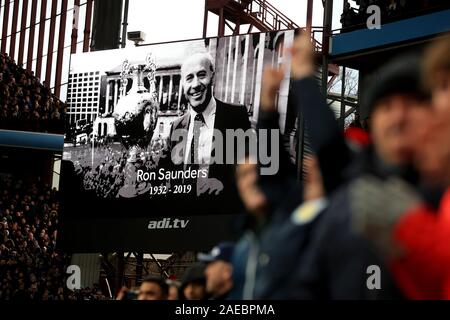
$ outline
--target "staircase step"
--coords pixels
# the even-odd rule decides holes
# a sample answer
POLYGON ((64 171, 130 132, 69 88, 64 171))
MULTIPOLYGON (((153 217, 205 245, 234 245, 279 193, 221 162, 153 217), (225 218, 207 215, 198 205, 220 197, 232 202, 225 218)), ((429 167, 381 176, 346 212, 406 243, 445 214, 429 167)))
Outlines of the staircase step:
POLYGON ((244 24, 248 23, 253 25, 264 32, 273 30, 277 28, 277 26, 283 25, 289 27, 296 27, 295 23, 286 17, 268 2, 266 2, 266 6, 261 10, 267 10, 263 12, 258 11, 248 12, 250 4, 254 3, 253 10, 258 10, 258 8, 262 8, 261 1, 257 0, 241 0, 241 2, 233 0, 208 0, 209 9, 208 10, 216 14, 219 14, 219 9, 223 7, 226 19, 234 23, 239 21, 244 24), (278 15, 280 18, 275 21, 273 27, 270 22, 268 23, 262 19, 266 15, 266 12, 270 16, 278 15))

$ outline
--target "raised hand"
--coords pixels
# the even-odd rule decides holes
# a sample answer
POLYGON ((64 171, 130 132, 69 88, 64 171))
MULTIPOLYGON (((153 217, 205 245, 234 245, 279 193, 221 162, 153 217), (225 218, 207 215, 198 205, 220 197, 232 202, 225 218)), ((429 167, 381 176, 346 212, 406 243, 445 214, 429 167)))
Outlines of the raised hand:
POLYGON ((266 66, 264 70, 262 79, 261 100, 261 109, 265 111, 276 111, 275 101, 276 95, 280 88, 281 83, 285 76, 285 72, 284 68, 277 69, 272 67, 266 66))
POLYGON ((292 48, 288 49, 288 52, 292 55, 291 68, 291 74, 294 79, 301 79, 313 75, 315 67, 314 60, 314 48, 312 44, 311 39, 309 32, 302 32, 296 39, 292 48))

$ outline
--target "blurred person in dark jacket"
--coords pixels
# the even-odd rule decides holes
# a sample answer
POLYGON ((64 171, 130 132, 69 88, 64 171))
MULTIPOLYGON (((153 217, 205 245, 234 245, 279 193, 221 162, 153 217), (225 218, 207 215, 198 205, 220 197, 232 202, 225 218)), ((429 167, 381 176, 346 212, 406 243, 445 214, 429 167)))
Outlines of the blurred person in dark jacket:
MULTIPOLYGON (((233 256, 233 278, 234 286, 228 299, 295 299, 299 297, 299 282, 292 282, 292 276, 300 268, 309 249, 309 242, 321 218, 321 214, 327 206, 326 195, 339 185, 340 176, 332 175, 322 178, 321 170, 335 172, 333 167, 340 162, 321 161, 319 157, 329 154, 328 148, 335 148, 335 144, 328 141, 334 140, 334 134, 340 134, 331 109, 322 107, 325 102, 318 90, 310 90, 311 99, 302 101, 312 104, 310 109, 323 108, 325 113, 325 118, 332 119, 331 126, 309 131, 315 156, 307 163, 307 177, 303 186, 298 184, 296 167, 292 164, 286 151, 280 147, 279 162, 279 171, 274 175, 260 175, 261 166, 256 164, 254 160, 248 158, 245 164, 238 165, 236 172, 237 185, 242 200, 248 213, 245 225, 245 233, 236 245, 233 256), (319 166, 320 161, 324 167, 319 166)), ((275 98, 281 82, 285 75, 285 70, 266 67, 263 75, 260 112, 257 129, 270 129, 279 130, 279 116, 274 105, 275 98)), ((302 64, 298 74, 309 73, 313 68, 312 59, 310 64, 302 64)), ((259 137, 261 142, 266 144, 270 148, 270 143, 259 137)), ((281 146, 282 137, 279 142, 281 146)))
POLYGON ((302 265, 302 261, 308 252, 308 245, 327 203, 319 169, 313 157, 308 163, 307 177, 303 188, 293 185, 289 187, 287 182, 284 196, 279 196, 278 202, 270 193, 268 183, 262 188, 258 179, 258 169, 256 165, 248 164, 239 165, 237 171, 237 183, 241 196, 249 214, 245 233, 236 246, 233 255, 233 277, 234 287, 229 295, 229 299, 297 299, 299 292, 298 283, 292 281, 292 277, 302 265))
POLYGON ((418 137, 416 141, 415 163, 421 174, 422 179, 428 183, 447 190, 437 207, 430 206, 419 194, 400 181, 392 179, 387 181, 382 181, 373 177, 367 177, 358 181, 352 188, 355 199, 352 204, 358 212, 367 217, 361 227, 378 246, 379 250, 384 253, 397 283, 407 297, 411 299, 450 299, 450 167, 450 147, 447 140, 450 135, 450 56, 450 37, 446 36, 432 44, 426 52, 424 59, 424 83, 431 92, 433 110, 426 116, 422 116, 417 127, 418 137), (385 217, 385 220, 373 219, 381 209, 385 217))
MULTIPOLYGON (((273 198, 279 194, 278 199, 286 199, 284 206, 295 198, 298 204, 303 202, 300 192, 289 194, 292 188, 287 188, 286 179, 282 178, 278 181, 272 181, 265 187, 261 179, 257 179, 250 166, 240 166, 237 179, 248 176, 245 188, 240 188, 244 203, 248 194, 247 210, 251 212, 253 206, 262 217, 253 229, 262 234, 258 237, 244 237, 236 247, 235 288, 242 293, 241 298, 265 298, 264 294, 257 293, 265 286, 264 281, 270 283, 277 278, 273 275, 262 276, 264 268, 268 269, 277 259, 263 251, 265 245, 285 248, 296 258, 298 268, 285 281, 290 284, 292 298, 309 299, 372 299, 403 298, 402 294, 395 284, 383 258, 369 239, 355 227, 364 217, 352 211, 348 185, 357 178, 369 174, 385 179, 395 176, 414 185, 418 184, 417 175, 411 165, 414 153, 413 136, 413 119, 428 109, 428 95, 421 89, 418 57, 404 57, 385 66, 377 72, 378 77, 369 88, 366 102, 371 111, 371 139, 374 145, 355 155, 351 152, 337 126, 334 116, 321 95, 314 74, 314 58, 309 36, 298 37, 291 51, 293 83, 292 88, 295 103, 305 120, 309 138, 321 173, 324 193, 328 200, 326 205, 321 207, 321 214, 309 224, 307 230, 297 230, 290 235, 280 227, 274 227, 276 220, 265 212, 269 206, 264 200, 264 196, 273 198), (375 291, 367 286, 368 267, 376 265, 380 268, 382 288, 375 291), (239 279, 243 270, 251 266, 254 279, 239 279), (307 238, 299 248, 291 251, 294 237, 307 238), (268 215, 272 219, 273 234, 269 236, 265 227, 268 215), (251 189, 255 197, 250 197, 251 189)), ((271 70, 272 76, 263 78, 262 103, 265 95, 272 101, 270 94, 277 91, 276 84, 271 87, 268 83, 282 77, 282 71, 271 70)), ((282 295, 276 296, 276 285, 265 289, 275 298, 286 297, 286 290, 282 295)), ((278 211, 293 212, 292 207, 282 210, 272 205, 278 211)), ((271 119, 277 118, 272 114, 271 119)))
POLYGON ((415 56, 404 56, 380 68, 376 73, 377 77, 368 85, 365 102, 370 109, 370 137, 373 144, 356 156, 344 170, 346 183, 341 186, 329 200, 329 205, 317 232, 317 237, 312 241, 314 249, 306 267, 297 275, 308 290, 312 297, 355 299, 382 299, 403 298, 404 296, 387 265, 384 253, 378 250, 378 244, 370 235, 376 231, 365 228, 368 224, 388 219, 388 214, 383 211, 383 202, 374 215, 370 216, 359 210, 355 210, 354 202, 363 199, 354 190, 361 190, 357 183, 368 175, 384 181, 396 178, 402 183, 407 184, 416 189, 421 185, 418 175, 413 166, 415 129, 416 119, 420 116, 428 114, 430 110, 428 96, 421 87, 420 68, 420 58, 415 56), (366 282, 369 276, 368 269, 372 266, 379 267, 381 288, 369 288, 366 282))
POLYGON ((225 300, 233 286, 232 276, 233 270, 231 260, 234 247, 234 244, 229 242, 223 242, 214 247, 209 253, 199 253, 198 256, 199 261, 206 264, 205 268, 206 286, 206 291, 209 299, 216 300, 225 300))

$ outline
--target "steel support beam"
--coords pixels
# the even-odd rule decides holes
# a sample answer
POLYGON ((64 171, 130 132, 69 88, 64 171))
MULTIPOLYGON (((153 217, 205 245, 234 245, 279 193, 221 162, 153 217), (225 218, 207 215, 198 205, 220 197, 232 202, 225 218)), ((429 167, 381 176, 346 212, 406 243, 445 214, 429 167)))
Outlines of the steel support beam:
POLYGON ((31 15, 30 18, 30 27, 28 45, 27 60, 26 69, 31 72, 32 68, 33 59, 34 45, 35 36, 36 24, 37 2, 38 1, 32 1, 31 15))
POLYGON ((204 16, 203 33, 203 38, 206 38, 207 34, 208 15, 209 14, 207 2, 209 0, 205 0, 204 16))
POLYGON ((5 53, 6 52, 7 34, 8 24, 9 20, 10 2, 9 0, 4 0, 6 1, 4 5, 3 20, 2 32, 1 49, 0 48, 1 53, 5 53))
POLYGON ((126 47, 127 35, 128 18, 129 4, 129 0, 125 0, 124 8, 124 12, 122 26, 122 32, 121 47, 124 48, 126 47))
POLYGON ((124 257, 124 252, 120 251, 121 252, 117 252, 118 259, 117 264, 116 272, 115 277, 115 295, 116 297, 118 292, 119 292, 123 285, 124 273, 125 268, 124 257))
POLYGON ((55 32, 56 16, 58 1, 56 0, 52 0, 51 14, 50 21, 50 29, 48 41, 47 61, 46 66, 46 73, 45 80, 51 88, 52 70, 53 54, 54 44, 55 32))
POLYGON ((10 37, 10 41, 9 56, 14 60, 15 52, 16 37, 17 31, 18 14, 19 4, 20 0, 14 0, 13 15, 12 20, 12 24, 10 37))
POLYGON ((83 48, 83 52, 88 52, 90 47, 91 24, 92 16, 93 0, 87 0, 86 6, 86 11, 85 26, 84 31, 83 48))
POLYGON ((54 93, 58 98, 60 94, 61 84, 62 70, 64 54, 64 50, 65 34, 66 28, 67 10, 68 0, 62 0, 62 5, 60 21, 58 46, 56 73, 55 88, 54 93))
POLYGON ((346 66, 342 67, 341 87, 341 98, 340 115, 340 119, 339 123, 342 130, 344 130, 345 126, 345 118, 346 106, 345 100, 346 80, 346 66))
POLYGON ((71 43, 71 54, 75 54, 77 49, 78 28, 79 14, 79 12, 80 0, 75 0, 74 3, 73 21, 72 24, 71 43))
POLYGON ((224 9, 223 7, 219 9, 220 11, 219 16, 219 20, 218 35, 219 37, 223 37, 225 33, 225 20, 224 13, 224 9))
POLYGON ((45 20, 47 8, 47 0, 42 0, 41 3, 40 15, 39 24, 39 31, 38 44, 37 53, 36 72, 36 76, 41 79, 42 78, 41 74, 43 53, 44 40, 45 30, 45 20))
POLYGON ((332 18, 333 0, 325 0, 324 7, 324 19, 323 26, 322 53, 323 57, 322 60, 322 90, 325 97, 328 89, 328 75, 329 53, 329 43, 331 35, 332 27, 332 18))
POLYGON ((307 13, 306 26, 307 30, 311 30, 312 26, 313 8, 313 0, 308 0, 307 5, 307 13))
POLYGON ((26 25, 28 10, 28 5, 29 1, 27 0, 23 0, 22 5, 21 26, 21 27, 19 31, 20 34, 19 39, 19 49, 17 63, 20 67, 23 63, 24 51, 26 29, 26 25))

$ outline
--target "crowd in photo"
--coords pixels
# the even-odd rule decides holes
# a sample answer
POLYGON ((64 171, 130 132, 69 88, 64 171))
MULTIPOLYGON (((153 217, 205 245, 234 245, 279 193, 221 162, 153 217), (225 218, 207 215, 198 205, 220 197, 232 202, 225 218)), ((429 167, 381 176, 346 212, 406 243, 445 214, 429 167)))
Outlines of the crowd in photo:
POLYGON ((16 64, 14 60, 5 53, 0 53, 0 129, 55 133, 64 134, 64 126, 67 110, 67 106, 62 102, 52 93, 48 83, 44 82, 42 84, 32 71, 27 70, 16 64))
POLYGON ((37 178, 27 182, 3 175, 0 179, 0 300, 23 301, 104 299, 104 296, 98 286, 72 291, 67 288, 66 282, 68 275, 66 271, 70 263, 71 257, 58 250, 56 245, 58 229, 59 195, 57 191, 37 178))

